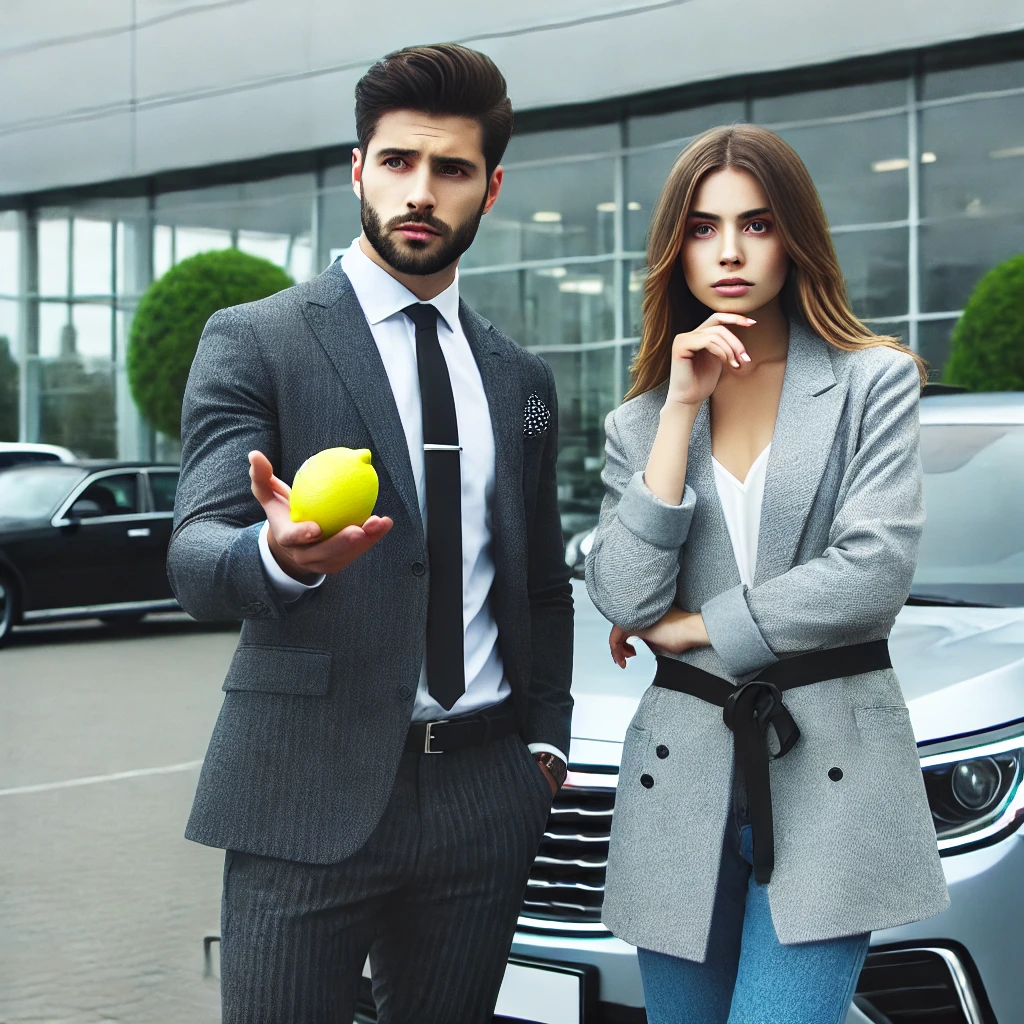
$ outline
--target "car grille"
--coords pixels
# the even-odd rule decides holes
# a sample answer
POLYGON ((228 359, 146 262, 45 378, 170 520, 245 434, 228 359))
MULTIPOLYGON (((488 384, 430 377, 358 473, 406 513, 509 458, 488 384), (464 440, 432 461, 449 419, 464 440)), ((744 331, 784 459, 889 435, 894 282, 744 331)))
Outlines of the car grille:
POLYGON ((866 1000, 882 1019, 893 1024, 923 1024, 983 1024, 983 1018, 970 980, 959 957, 952 950, 943 948, 917 948, 873 952, 869 954, 858 981, 856 1002, 866 1000))
POLYGON ((576 785, 572 780, 574 772, 555 798, 539 851, 532 868, 522 906, 519 927, 536 930, 606 932, 600 922, 611 825, 614 807, 614 776, 607 776, 607 784, 598 786, 576 785))

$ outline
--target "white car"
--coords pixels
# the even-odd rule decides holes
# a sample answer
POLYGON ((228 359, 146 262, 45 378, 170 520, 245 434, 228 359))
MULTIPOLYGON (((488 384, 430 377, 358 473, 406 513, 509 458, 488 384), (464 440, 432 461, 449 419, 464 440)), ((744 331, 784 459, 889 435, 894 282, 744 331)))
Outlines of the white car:
MULTIPOLYGON (((937 395, 921 402, 922 454, 927 521, 911 597, 889 637, 891 654, 911 715, 952 905, 936 918, 875 934, 847 1024, 1010 1024, 1023 1020, 1024 992, 1020 940, 1024 909, 1024 611, 1024 393, 937 395)), ((645 1020, 642 988, 634 948, 612 936, 600 922, 605 870, 622 741, 640 697, 654 676, 655 659, 641 642, 624 672, 612 665, 607 644, 609 626, 588 598, 584 582, 575 580, 575 646, 573 680, 575 702, 568 782, 558 795, 527 887, 499 1014, 542 1024, 638 1024, 645 1020)), ((578 534, 570 544, 566 559, 578 569, 589 538, 578 534)))
POLYGON ((77 457, 73 452, 66 448, 61 446, 39 443, 17 442, 0 442, 0 470, 16 465, 31 463, 52 461, 68 463, 76 461, 77 457))

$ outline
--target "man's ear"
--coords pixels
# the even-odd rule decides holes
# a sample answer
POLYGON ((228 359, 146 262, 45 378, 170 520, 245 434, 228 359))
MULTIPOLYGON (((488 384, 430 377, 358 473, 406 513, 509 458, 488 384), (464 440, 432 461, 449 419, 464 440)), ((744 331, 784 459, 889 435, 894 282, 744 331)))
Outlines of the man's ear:
POLYGON ((487 196, 485 202, 483 212, 486 213, 492 208, 498 197, 503 181, 504 168, 499 165, 492 173, 491 177, 488 184, 487 196))
POLYGON ((361 198, 361 177, 363 166, 363 156, 360 149, 357 147, 352 150, 351 165, 351 178, 353 191, 357 198, 361 198))

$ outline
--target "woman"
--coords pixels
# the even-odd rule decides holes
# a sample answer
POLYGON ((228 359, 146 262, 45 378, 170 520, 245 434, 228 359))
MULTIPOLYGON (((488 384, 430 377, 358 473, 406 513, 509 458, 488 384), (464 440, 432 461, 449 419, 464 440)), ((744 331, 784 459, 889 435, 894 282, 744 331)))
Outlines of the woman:
POLYGON ((586 570, 589 593, 613 626, 609 644, 619 666, 635 652, 626 638, 639 635, 658 653, 658 671, 629 728, 623 752, 607 873, 604 921, 618 937, 637 945, 650 1024, 835 1024, 845 1019, 872 931, 926 918, 947 908, 948 899, 909 716, 885 641, 910 588, 923 521, 918 416, 922 363, 892 338, 874 335, 851 314, 824 212, 807 170, 790 146, 768 130, 744 125, 713 129, 696 139, 675 162, 652 219, 643 310, 643 335, 628 399, 607 418, 606 493, 586 570))

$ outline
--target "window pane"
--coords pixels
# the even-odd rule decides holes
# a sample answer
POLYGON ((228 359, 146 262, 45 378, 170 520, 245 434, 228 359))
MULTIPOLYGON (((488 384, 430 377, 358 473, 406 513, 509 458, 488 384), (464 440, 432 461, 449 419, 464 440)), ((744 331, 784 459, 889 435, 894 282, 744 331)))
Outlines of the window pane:
POLYGON ((239 250, 269 261, 283 267, 287 265, 289 257, 290 236, 259 232, 239 231, 237 246, 239 250))
POLYGON ((908 290, 908 250, 909 242, 907 228, 866 232, 842 232, 833 235, 833 240, 846 282, 851 304, 856 315, 860 317, 889 316, 906 314, 909 305, 908 290))
POLYGON ((82 356, 111 359, 112 351, 112 308, 106 305, 78 303, 72 307, 72 320, 75 334, 74 343, 76 352, 82 356))
POLYGON ((17 214, 12 211, 0 212, 0 294, 15 295, 20 292, 20 235, 17 214))
POLYGON ((805 163, 820 194, 830 223, 834 226, 908 219, 908 150, 906 117, 901 115, 862 121, 787 129, 778 132, 797 152, 805 163))
POLYGON ((482 220, 477 239, 464 258, 463 266, 489 266, 510 264, 532 259, 546 259, 611 252, 614 248, 614 161, 609 158, 529 168, 509 168, 497 203, 482 220))
POLYGON ((625 173, 627 204, 627 214, 625 236, 626 251, 643 251, 646 247, 646 236, 652 211, 672 167, 682 150, 670 147, 629 154, 625 162, 625 173))
POLYGON ((612 347, 574 353, 547 353, 544 357, 552 368, 559 396, 559 435, 560 447, 558 460, 559 503, 563 530, 568 536, 594 525, 603 494, 600 472, 603 465, 604 442, 603 417, 621 401, 616 375, 617 359, 616 348, 612 347))
POLYGON ((528 347, 601 341, 614 338, 613 268, 611 262, 594 265, 528 269, 508 272, 460 275, 460 293, 470 306, 519 343, 528 347))
POLYGON ((952 311, 962 309, 978 281, 988 270, 1012 256, 1024 251, 1024 216, 999 220, 966 217, 924 226, 920 229, 921 299, 922 308, 925 312, 952 311))
POLYGON ((137 476, 134 472, 103 477, 88 486, 76 500, 87 500, 95 502, 101 507, 100 515, 123 515, 136 514, 138 510, 137 489, 137 476))
POLYGON ((18 350, 16 335, 18 316, 17 302, 0 299, 0 441, 14 441, 18 439, 19 416, 20 373, 17 360, 18 350))
POLYGON ((45 295, 67 296, 68 291, 68 249, 69 235, 68 222, 66 218, 54 219, 43 217, 38 222, 39 293, 45 295))
POLYGON ((951 320, 921 321, 918 325, 918 353, 929 362, 929 380, 940 381, 949 358, 951 334, 958 320, 951 320))
POLYGON ((906 80, 901 78, 882 82, 867 83, 822 90, 813 90, 771 97, 755 98, 753 102, 753 118, 755 122, 765 124, 838 116, 904 106, 907 99, 907 89, 906 80))
POLYGON ((207 251, 231 248, 231 234, 226 231, 211 229, 177 227, 175 231, 175 262, 179 263, 188 257, 207 251))
POLYGON ((629 147, 638 147, 670 140, 691 138, 712 127, 740 122, 744 119, 744 104, 740 101, 731 101, 704 106, 650 115, 632 117, 627 120, 627 138, 629 147))
POLYGON ((642 261, 634 261, 626 266, 625 283, 628 298, 626 332, 630 337, 640 337, 642 330, 642 307, 644 283, 646 276, 646 263, 642 261))
POLYGON ((1024 59, 928 73, 924 75, 922 98, 926 100, 946 98, 976 92, 996 91, 1024 86, 1024 59))
POLYGON ((620 149, 620 127, 616 122, 588 127, 526 133, 513 136, 501 163, 507 168, 519 162, 550 159, 556 157, 600 153, 620 149))
POLYGON ((74 332, 69 327, 70 312, 67 304, 62 302, 39 302, 39 354, 43 357, 54 357, 59 355, 70 345, 69 351, 74 351, 74 332))
POLYGON ((178 474, 166 472, 150 472, 149 477, 150 486, 152 493, 155 511, 160 512, 173 512, 175 496, 178 480, 178 474))
MULTIPOLYGON (((352 191, 350 166, 346 164, 327 168, 324 172, 324 189, 321 195, 320 206, 322 217, 323 251, 332 259, 344 251, 361 232, 360 203, 352 191)), ((314 272, 321 273, 326 266, 317 266, 314 272)))
POLYGON ((154 279, 160 278, 173 264, 174 229, 168 226, 158 225, 154 227, 154 266, 153 271, 154 279))
POLYGON ((928 154, 921 170, 921 207, 923 216, 932 217, 961 213, 997 215, 1013 211, 1024 211, 1024 95, 926 108, 921 114, 922 154, 928 154))
POLYGON ((75 217, 73 221, 73 290, 76 295, 110 295, 112 287, 112 239, 110 222, 75 217))
POLYGON ((96 458, 113 458, 116 454, 113 365, 107 360, 85 360, 73 357, 40 360, 40 441, 66 446, 80 455, 96 458))

